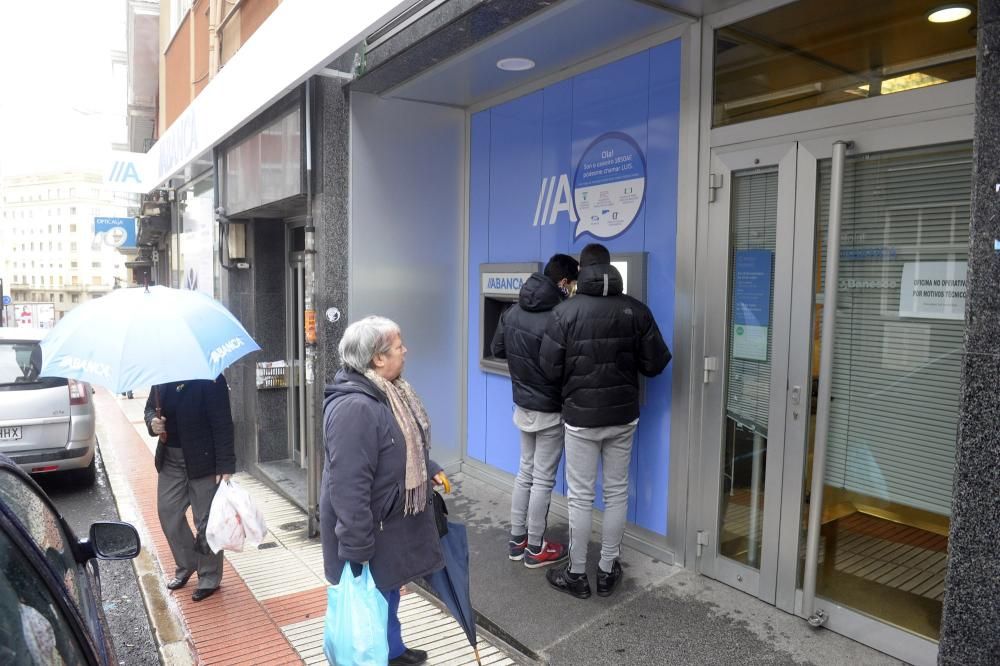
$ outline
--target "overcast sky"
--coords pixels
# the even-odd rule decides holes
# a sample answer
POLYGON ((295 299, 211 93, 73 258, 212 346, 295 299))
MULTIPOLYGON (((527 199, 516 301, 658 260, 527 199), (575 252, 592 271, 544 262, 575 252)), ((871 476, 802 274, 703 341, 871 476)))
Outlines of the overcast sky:
POLYGON ((126 0, 0 0, 0 175, 6 176, 44 170, 72 170, 100 166, 95 157, 110 150, 111 127, 122 119, 124 98, 111 88, 111 56, 112 49, 125 50, 124 20, 126 0))

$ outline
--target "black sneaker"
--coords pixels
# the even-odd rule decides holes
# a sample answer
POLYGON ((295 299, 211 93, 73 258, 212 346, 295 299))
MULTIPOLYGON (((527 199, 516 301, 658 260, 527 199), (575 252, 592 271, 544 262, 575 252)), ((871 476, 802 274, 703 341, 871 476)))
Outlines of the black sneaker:
POLYGON ((395 658, 389 660, 389 666, 417 666, 426 662, 428 656, 426 651, 407 648, 403 654, 395 658))
POLYGON ((519 561, 523 559, 525 551, 528 545, 528 537, 526 533, 523 536, 519 538, 511 536, 508 543, 509 547, 509 559, 513 561, 519 561))
POLYGON ((588 579, 586 574, 574 574, 569 572, 569 566, 558 569, 551 569, 546 572, 546 577, 550 585, 559 591, 564 592, 580 599, 588 599, 591 595, 591 590, 588 579))
POLYGON ((597 575, 597 595, 604 597, 611 595, 614 589, 620 581, 623 573, 621 566, 617 559, 614 562, 611 572, 605 572, 598 566, 597 575))

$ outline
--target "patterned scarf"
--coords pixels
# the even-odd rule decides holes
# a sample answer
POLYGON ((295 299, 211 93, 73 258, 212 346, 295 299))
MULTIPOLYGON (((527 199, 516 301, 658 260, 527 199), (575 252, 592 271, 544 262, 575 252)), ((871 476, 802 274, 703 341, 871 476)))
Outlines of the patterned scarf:
POLYGON ((406 446, 405 499, 404 515, 411 515, 423 511, 427 502, 427 483, 428 479, 425 453, 430 447, 430 422, 423 404, 409 383, 401 377, 391 382, 382 377, 369 368, 364 374, 373 384, 387 396, 393 414, 404 436, 406 446))

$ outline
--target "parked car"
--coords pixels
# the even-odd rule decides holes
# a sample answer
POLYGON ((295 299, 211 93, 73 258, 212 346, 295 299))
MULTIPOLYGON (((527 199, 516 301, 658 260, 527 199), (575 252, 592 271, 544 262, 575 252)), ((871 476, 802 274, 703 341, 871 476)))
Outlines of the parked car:
POLYGON ((51 664, 107 666, 118 663, 104 623, 100 593, 100 581, 97 559, 118 560, 135 558, 141 547, 135 527, 121 522, 97 522, 91 525, 88 539, 78 539, 41 488, 9 458, 0 454, 0 664, 47 665, 51 664))
POLYGON ((28 473, 37 474, 68 471, 83 483, 92 484, 95 478, 95 411, 90 384, 70 379, 38 376, 43 361, 40 343, 47 331, 43 329, 0 328, 0 452, 9 456, 28 473))

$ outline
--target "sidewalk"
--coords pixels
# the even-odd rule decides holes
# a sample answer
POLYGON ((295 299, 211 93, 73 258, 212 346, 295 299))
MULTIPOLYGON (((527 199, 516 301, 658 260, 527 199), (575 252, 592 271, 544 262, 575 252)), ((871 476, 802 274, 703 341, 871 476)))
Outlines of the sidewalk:
MULTIPOLYGON (((320 541, 305 537, 305 516, 301 510, 245 473, 233 477, 252 495, 264 513, 270 534, 258 548, 238 553, 227 552, 221 589, 213 596, 196 604, 190 600, 193 584, 171 593, 163 585, 175 567, 156 515, 156 474, 153 464, 154 440, 147 435, 142 413, 146 396, 137 392, 133 400, 124 400, 99 389, 94 396, 99 417, 99 440, 121 516, 139 529, 145 551, 135 563, 164 664, 327 664, 322 648, 326 593, 320 541)), ((429 652, 428 664, 455 666, 476 663, 461 627, 422 591, 404 590, 399 612, 406 645, 429 652)), ((483 632, 479 632, 479 649, 483 664, 504 665, 516 663, 483 632)))
MULTIPOLYGON (((656 560, 627 547, 622 548, 623 579, 618 590, 610 597, 579 600, 548 587, 543 570, 530 570, 508 559, 506 546, 509 530, 510 493, 467 475, 460 475, 454 498, 448 502, 452 513, 468 524, 473 602, 481 624, 526 654, 553 665, 616 664, 735 666, 784 664, 891 666, 902 662, 825 629, 815 630, 801 619, 691 571, 656 560)), ((547 538, 565 543, 569 532, 566 518, 554 504, 550 512, 547 538)), ((596 534, 591 537, 588 578, 594 587, 600 546, 596 534)))

